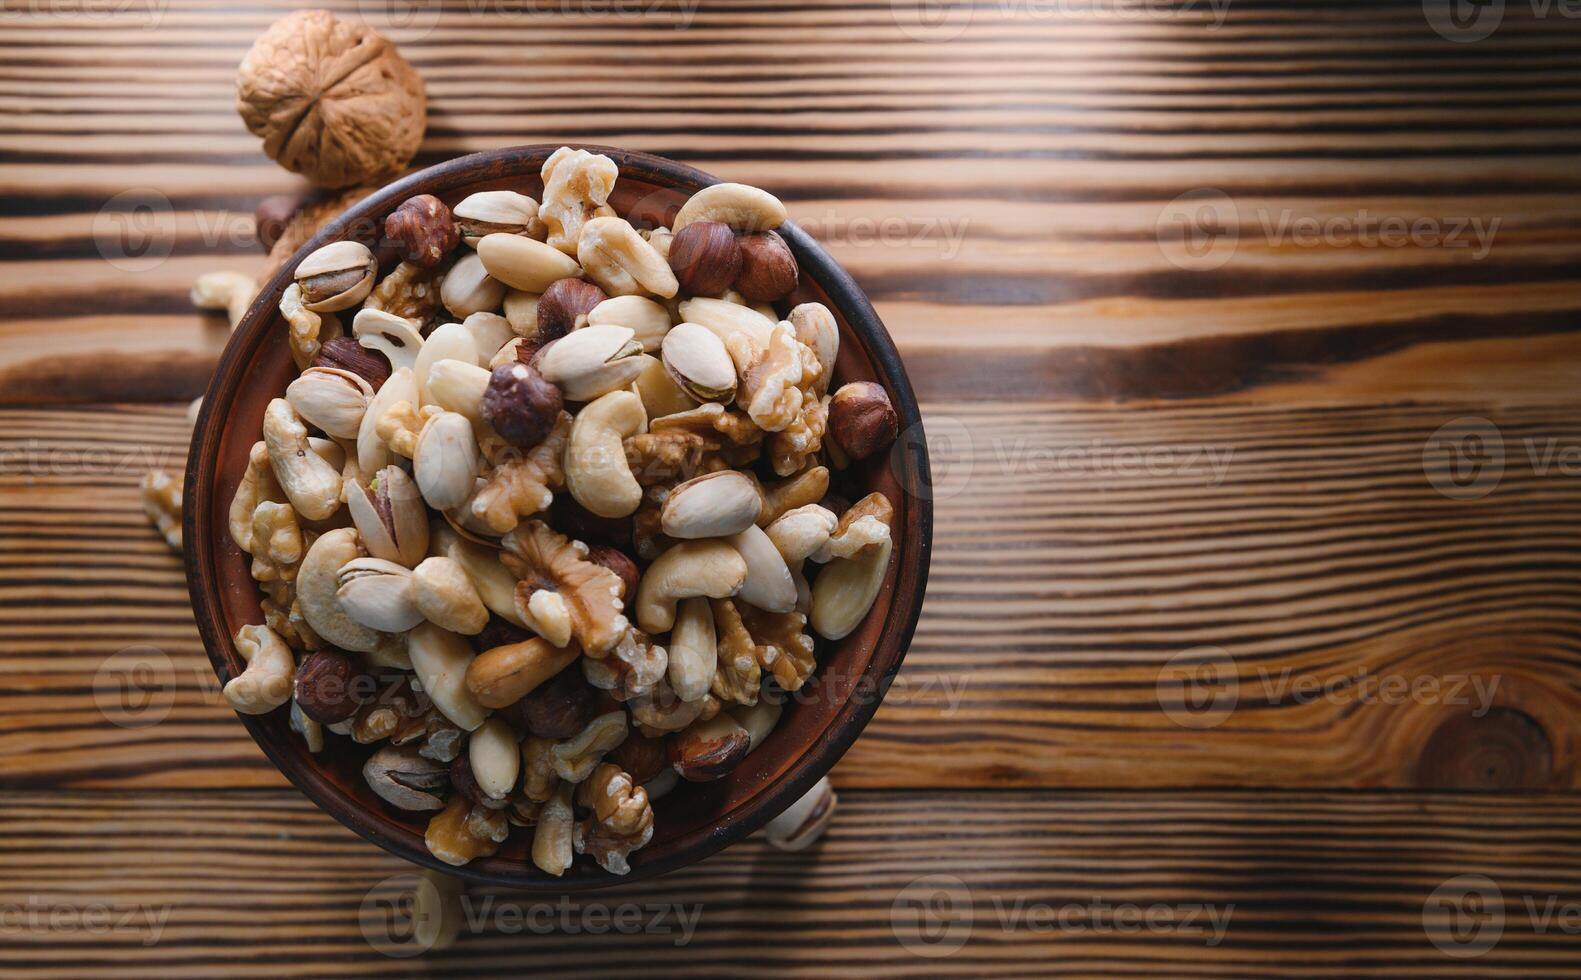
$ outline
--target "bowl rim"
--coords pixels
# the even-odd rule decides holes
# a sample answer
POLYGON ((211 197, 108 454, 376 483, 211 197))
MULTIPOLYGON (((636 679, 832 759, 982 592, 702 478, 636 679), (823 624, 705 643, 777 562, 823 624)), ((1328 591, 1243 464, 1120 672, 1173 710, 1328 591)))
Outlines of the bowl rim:
MULTIPOLYGON (((537 871, 513 875, 470 865, 455 867, 384 833, 388 818, 361 805, 314 768, 299 766, 277 749, 260 716, 237 714, 272 764, 314 805, 369 842, 404 860, 473 881, 545 893, 569 893, 648 879, 699 861, 752 834, 807 792, 844 755, 874 715, 909 648, 921 611, 932 546, 932 502, 929 464, 918 403, 894 343, 865 294, 848 273, 806 232, 790 220, 777 230, 793 250, 804 273, 811 275, 862 342, 868 359, 893 395, 902 435, 891 458, 910 515, 914 514, 915 540, 907 540, 906 561, 897 568, 889 609, 859 678, 873 683, 874 697, 846 697, 825 728, 777 778, 724 814, 720 825, 691 833, 665 858, 633 864, 630 873, 554 878, 537 871), (885 649, 893 650, 875 674, 874 663, 885 649)), ((228 340, 207 387, 194 428, 184 483, 183 548, 188 586, 200 638, 221 685, 230 675, 224 652, 234 645, 223 624, 214 535, 219 531, 212 517, 218 467, 192 462, 216 459, 233 399, 276 314, 278 300, 301 258, 410 196, 491 179, 487 170, 545 158, 562 144, 524 144, 467 155, 424 168, 381 187, 326 224, 265 282, 228 340)), ((660 156, 592 144, 565 144, 611 157, 622 172, 659 186, 692 191, 721 181, 709 173, 660 156)))

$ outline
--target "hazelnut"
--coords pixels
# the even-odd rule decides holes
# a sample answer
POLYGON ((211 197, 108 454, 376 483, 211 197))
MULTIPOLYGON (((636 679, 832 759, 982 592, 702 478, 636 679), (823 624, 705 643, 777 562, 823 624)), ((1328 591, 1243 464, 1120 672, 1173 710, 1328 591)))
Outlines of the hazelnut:
POLYGON ((391 373, 390 363, 381 352, 362 346, 355 338, 343 336, 325 340, 309 367, 332 368, 347 371, 363 378, 376 391, 387 381, 391 373))
POLYGON ((588 561, 615 572, 621 579, 624 587, 622 595, 628 605, 633 599, 637 590, 639 575, 635 562, 623 552, 609 545, 595 544, 589 546, 588 561))
POLYGON ((709 781, 722 778, 745 758, 751 747, 749 732, 727 713, 721 712, 710 719, 694 722, 682 731, 668 737, 667 758, 679 775, 689 781, 709 781))
POLYGON ((384 234, 395 243, 397 254, 403 259, 424 268, 434 268, 459 242, 460 236, 450 211, 442 201, 432 195, 424 194, 409 198, 385 219, 384 234))
POLYGON ((586 323, 587 314, 600 303, 609 298, 598 286, 579 279, 566 278, 552 283, 539 297, 537 308, 538 331, 534 338, 540 347, 554 340, 560 339, 586 323))
POLYGON ((607 756, 608 761, 618 766, 631 776, 633 785, 640 786, 658 775, 667 765, 665 741, 661 738, 648 738, 632 732, 628 737, 607 756))
POLYGON ((469 752, 461 752, 449 765, 448 775, 452 789, 472 804, 483 804, 486 798, 473 773, 469 752))
POLYGON ((265 251, 272 249, 274 245, 282 236, 300 211, 302 206, 302 198, 292 195, 272 195, 261 200, 255 210, 255 230, 259 243, 265 251))
POLYGON ((308 653, 297 667, 294 694, 298 705, 307 717, 322 724, 334 724, 348 719, 373 696, 375 684, 373 678, 365 672, 357 659, 339 650, 327 649, 308 653))
POLYGON ((798 270, 796 261, 788 246, 776 232, 767 231, 743 235, 737 239, 741 254, 741 271, 735 282, 736 289, 750 301, 770 302, 783 298, 797 286, 798 270))
POLYGON ((729 289, 741 271, 742 255, 734 233, 727 225, 719 222, 697 222, 687 226, 674 236, 670 246, 668 260, 679 284, 681 293, 696 296, 719 296, 729 289))
POLYGON ((834 395, 829 406, 828 432, 842 451, 853 460, 863 459, 890 448, 898 434, 898 417, 883 386, 873 382, 852 382, 841 387, 834 395))
POLYGON ((518 361, 504 363, 492 371, 481 401, 481 417, 507 442, 520 449, 532 448, 542 442, 553 428, 563 408, 563 399, 559 389, 547 381, 531 366, 518 361))
POLYGON ((580 665, 574 663, 524 696, 514 707, 519 714, 528 733, 544 738, 568 739, 583 731, 593 719, 598 705, 595 691, 585 680, 580 665))

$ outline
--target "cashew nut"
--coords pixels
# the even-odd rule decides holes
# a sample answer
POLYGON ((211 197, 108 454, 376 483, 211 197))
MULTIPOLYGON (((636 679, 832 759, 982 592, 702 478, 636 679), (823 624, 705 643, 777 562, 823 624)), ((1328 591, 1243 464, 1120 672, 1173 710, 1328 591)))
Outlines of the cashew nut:
POLYGON ((365 307, 353 319, 352 331, 361 346, 384 354, 391 364, 392 371, 404 368, 413 369, 425 342, 416 323, 388 312, 365 307))
POLYGON ((291 651, 284 641, 269 627, 260 625, 245 625, 238 632, 235 639, 236 650, 247 666, 243 672, 229 681, 223 688, 223 694, 234 709, 241 713, 255 715, 267 713, 290 700, 295 680, 295 664, 291 651))
POLYGON ((577 258, 590 279, 602 287, 609 297, 650 293, 665 298, 674 297, 679 287, 676 277, 663 257, 624 219, 616 217, 595 217, 584 225, 578 240, 577 258))
POLYGON ((682 701, 700 701, 708 692, 717 667, 717 638, 710 604, 705 597, 683 599, 678 605, 670 640, 668 677, 671 688, 682 701))
POLYGON ((339 469, 324 460, 309 445, 306 426, 285 398, 274 398, 265 411, 262 431, 275 477, 299 515, 309 520, 322 520, 331 516, 340 505, 342 482, 339 469))
POLYGON ((561 784, 540 811, 531 852, 534 864, 542 871, 557 877, 563 874, 571 865, 573 858, 573 825, 574 819, 571 801, 572 787, 568 784, 561 784))
POLYGON ((201 309, 225 309, 231 328, 235 327, 244 316, 257 292, 257 281, 243 273, 232 271, 216 271, 200 275, 191 288, 190 299, 193 305, 201 309))
POLYGON ((468 731, 476 731, 488 715, 488 710, 478 703, 465 684, 465 675, 475 655, 464 637, 426 622, 415 627, 409 635, 408 648, 412 667, 422 687, 442 714, 457 726, 468 731))
POLYGON ((608 392, 584 407, 575 417, 571 429, 564 462, 567 487, 576 501, 598 516, 609 518, 625 517, 633 513, 641 502, 642 490, 627 464, 623 440, 645 431, 647 418, 640 397, 630 390, 608 392))
POLYGON ((723 182, 706 187, 696 192, 680 209, 671 225, 671 231, 678 233, 689 224, 699 221, 723 222, 738 232, 754 232, 771 230, 784 223, 788 217, 785 207, 776 197, 758 188, 738 183, 723 182))
POLYGON ((338 596, 340 568, 361 556, 358 533, 353 529, 341 527, 322 534, 314 542, 302 560, 297 577, 297 596, 302 615, 313 632, 334 646, 353 652, 372 653, 380 648, 382 638, 378 632, 353 621, 345 611, 338 596))
POLYGON ((730 543, 719 538, 679 542, 659 556, 640 579, 636 601, 636 616, 641 629, 651 635, 668 632, 674 624, 677 600, 697 597, 724 598, 737 594, 748 579, 748 563, 730 543))

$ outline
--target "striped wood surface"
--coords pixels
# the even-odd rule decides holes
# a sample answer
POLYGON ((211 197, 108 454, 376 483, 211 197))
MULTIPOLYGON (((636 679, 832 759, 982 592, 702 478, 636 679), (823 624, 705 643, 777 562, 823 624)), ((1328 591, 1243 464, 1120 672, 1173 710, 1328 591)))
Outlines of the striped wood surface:
MULTIPOLYGON (((261 267, 249 218, 258 198, 294 186, 241 127, 230 105, 232 69, 251 39, 290 5, 171 0, 150 6, 6 5, 0 34, 0 788, 0 961, 16 976, 486 974, 543 971, 1173 974, 1553 972, 1576 959, 1575 934, 1540 912, 1581 901, 1574 809, 1581 665, 1577 394, 1581 31, 1555 7, 1511 3, 1491 39, 1453 45, 1428 30, 1421 5, 1232 3, 1219 27, 1207 3, 1170 17, 1145 4, 993 3, 920 8, 881 2, 643 4, 646 14, 526 13, 467 0, 424 6, 389 32, 428 80, 433 120, 418 164, 519 141, 585 140, 656 152, 775 190, 867 288, 901 348, 922 398, 940 482, 934 571, 923 619, 899 685, 835 775, 845 806, 827 843, 798 859, 749 843, 667 880, 608 893, 609 902, 704 902, 700 933, 677 954, 666 937, 513 936, 491 926, 445 956, 394 961, 368 948, 356 906, 398 864, 309 808, 266 763, 219 700, 193 629, 177 561, 145 525, 134 485, 148 465, 180 469, 187 435, 180 402, 200 392, 226 335, 222 322, 190 311, 185 290, 202 270, 261 267), (998 928, 1016 903, 1236 904, 1222 945, 1177 931, 998 928), (1504 935, 1486 955, 1456 960, 1430 943, 1422 909, 1438 885, 1465 873, 1489 875, 1504 898, 1504 935), (1439 425, 1467 415, 1491 420, 1505 439, 1505 472, 1494 493, 1470 502, 1435 491, 1422 448, 1439 425), (930 873, 959 878, 976 921, 966 946, 937 961, 907 950, 907 884, 930 873), (15 927, 29 903, 169 905, 169 926, 152 946, 135 933, 15 927), (158 725, 116 725, 115 669, 145 646, 168 658, 158 725), (1183 193, 1228 195, 1221 266, 1182 257, 1168 224, 1183 193), (1426 219, 1465 248, 1419 239, 1395 247, 1303 239, 1294 221, 1347 226, 1383 218, 1426 219), (1234 706, 1223 718, 1171 699, 1184 669, 1234 706), (138 202, 158 205, 133 231, 161 262, 128 262, 119 214, 138 202), (1423 697, 1385 695, 1384 681, 1422 685, 1423 697)), ((333 9, 377 17, 385 5, 341 1, 333 9)))

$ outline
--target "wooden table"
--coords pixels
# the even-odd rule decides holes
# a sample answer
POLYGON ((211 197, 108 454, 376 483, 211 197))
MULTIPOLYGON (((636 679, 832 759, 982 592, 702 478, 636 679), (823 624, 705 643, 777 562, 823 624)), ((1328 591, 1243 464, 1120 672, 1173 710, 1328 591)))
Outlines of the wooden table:
MULTIPOLYGON (((250 238, 256 200, 293 187, 232 112, 233 66, 284 4, 38 2, 0 19, 0 331, 0 971, 7 976, 650 974, 1426 974, 1575 969, 1581 920, 1581 416, 1581 222, 1581 32, 1559 7, 1510 2, 1490 38, 1471 40, 1488 22, 1433 29, 1421 6, 1102 2, 709 4, 587 0, 533 15, 457 0, 400 10, 390 33, 429 81, 432 117, 420 164, 514 142, 590 141, 652 151, 773 190, 864 284, 900 345, 923 403, 939 481, 933 574, 924 617, 897 688, 834 775, 842 812, 817 850, 786 856, 754 840, 669 879, 580 898, 564 920, 509 893, 477 892, 488 925, 446 953, 400 960, 374 952, 358 922, 368 891, 405 867, 312 808, 268 765, 219 696, 191 620, 179 562, 145 523, 135 486, 152 464, 180 471, 188 436, 183 414, 227 338, 223 319, 190 310, 186 289, 203 270, 263 267, 250 238), (586 934, 607 915, 671 904, 701 911, 694 931, 586 934), (141 656, 156 669, 145 701, 126 702, 117 687, 141 656), (130 258, 115 243, 146 234, 130 258)), ((386 4, 362 0, 361 14, 386 23, 386 4)))

